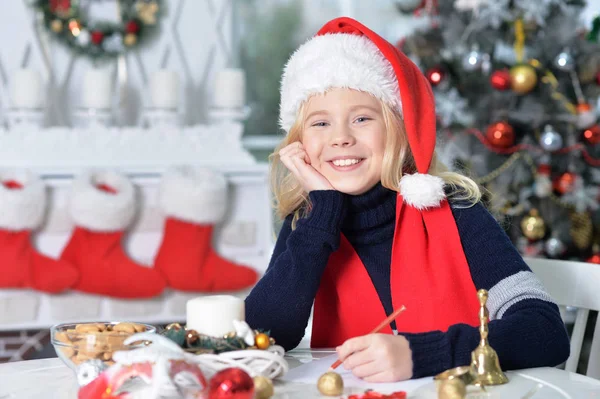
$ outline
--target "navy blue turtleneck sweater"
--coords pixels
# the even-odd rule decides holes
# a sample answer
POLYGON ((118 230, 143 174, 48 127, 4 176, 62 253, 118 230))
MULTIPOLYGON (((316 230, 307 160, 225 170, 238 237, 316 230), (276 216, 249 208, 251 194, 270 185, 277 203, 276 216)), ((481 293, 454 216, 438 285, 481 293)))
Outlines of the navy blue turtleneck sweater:
MULTIPOLYGON (((369 274, 387 314, 392 313, 392 301, 390 285, 390 268, 397 193, 378 185, 366 193, 358 196, 351 196, 332 190, 311 192, 310 197, 313 207, 309 215, 298 222, 295 230, 291 229, 291 216, 285 220, 267 271, 246 299, 246 319, 252 327, 269 330, 280 345, 289 350, 297 346, 303 337, 322 274, 328 262, 330 254, 338 248, 341 232, 346 236, 360 257, 369 274)), ((488 308, 490 312, 489 342, 497 350, 503 370, 556 365, 565 361, 569 354, 569 340, 557 307, 516 250, 505 233, 481 204, 471 206, 450 201, 453 213, 474 284, 477 289, 485 288, 489 291, 488 308)), ((479 343, 479 333, 476 327, 460 324, 452 326, 446 331, 433 331, 416 334, 399 333, 408 339, 413 356, 413 378, 432 375, 453 367, 469 364, 471 352, 479 343)))

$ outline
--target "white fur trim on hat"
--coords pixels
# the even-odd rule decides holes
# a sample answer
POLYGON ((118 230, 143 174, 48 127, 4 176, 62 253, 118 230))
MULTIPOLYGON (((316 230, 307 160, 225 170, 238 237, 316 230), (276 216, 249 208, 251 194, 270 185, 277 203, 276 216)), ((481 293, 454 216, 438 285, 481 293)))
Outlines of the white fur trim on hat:
POLYGON ((400 192, 405 203, 420 210, 429 208, 438 207, 446 197, 444 189, 444 180, 439 177, 426 174, 414 173, 416 174, 408 174, 403 176, 400 181, 400 192))
POLYGON ((281 86, 280 125, 287 133, 294 123, 301 104, 311 96, 318 93, 323 93, 332 88, 348 88, 370 93, 399 111, 402 110, 399 87, 395 73, 391 64, 371 40, 364 36, 349 34, 326 34, 314 37, 298 48, 290 58, 285 66, 281 86))
POLYGON ((112 232, 122 230, 130 225, 135 214, 135 192, 133 184, 124 176, 116 172, 104 171, 86 173, 76 178, 73 183, 70 201, 70 214, 75 224, 89 230, 100 232, 112 232), (117 193, 109 193, 97 187, 104 184, 114 189, 117 193))
POLYGON ((159 203, 166 215, 188 222, 202 224, 213 224, 219 222, 224 218, 227 207, 227 183, 224 175, 208 168, 178 167, 167 171, 162 179, 159 195, 159 203))
POLYGON ((38 176, 31 172, 23 170, 18 171, 2 170, 0 173, 0 228, 12 231, 18 231, 35 229, 42 223, 46 208, 46 195, 45 186, 43 182, 38 176), (3 183, 14 181, 23 186, 20 188, 8 188, 3 183))

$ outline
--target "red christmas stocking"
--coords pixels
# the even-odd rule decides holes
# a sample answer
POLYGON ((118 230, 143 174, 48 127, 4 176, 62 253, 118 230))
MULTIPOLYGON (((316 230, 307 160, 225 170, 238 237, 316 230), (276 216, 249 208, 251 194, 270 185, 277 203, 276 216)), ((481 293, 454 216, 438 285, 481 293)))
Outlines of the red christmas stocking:
POLYGON ((44 216, 46 205, 46 197, 45 186, 40 178, 29 172, 18 173, 2 172, 0 178, 0 287, 7 288, 30 288, 51 293, 57 293, 72 287, 78 279, 78 271, 69 263, 52 259, 37 252, 31 244, 31 231, 41 224, 44 216))
POLYGON ((157 270, 137 264, 126 255, 122 247, 123 232, 131 224, 135 211, 135 197, 133 184, 124 176, 109 172, 82 175, 74 181, 70 205, 70 212, 76 226, 69 242, 63 251, 61 258, 70 262, 79 269, 80 278, 74 289, 85 292, 121 298, 145 298, 159 295, 166 286, 164 279, 157 270))
POLYGON ((155 267, 163 273, 170 287, 183 291, 210 292, 242 290, 256 284, 257 274, 255 270, 246 266, 238 265, 219 256, 212 247, 213 226, 222 220, 225 214, 227 203, 227 187, 225 177, 208 169, 179 168, 169 172, 163 176, 160 193, 160 203, 166 215, 163 240, 155 261, 155 267))

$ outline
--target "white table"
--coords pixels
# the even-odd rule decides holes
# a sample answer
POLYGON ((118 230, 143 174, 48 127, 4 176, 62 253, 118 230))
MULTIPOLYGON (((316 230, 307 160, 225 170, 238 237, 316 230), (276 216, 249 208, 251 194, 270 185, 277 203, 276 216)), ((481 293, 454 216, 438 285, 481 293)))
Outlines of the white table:
MULTIPOLYGON (((73 372, 58 359, 37 360, 0 364, 0 399, 76 399, 77 386, 73 372)), ((539 368, 507 373, 511 382, 504 386, 488 388, 488 394, 473 392, 468 398, 519 399, 539 381, 545 386, 530 399, 552 399, 556 398, 583 399, 600 399, 600 381, 576 374, 552 368, 539 368)), ((300 399, 321 398, 314 384, 310 385, 285 382, 277 382, 275 399, 300 399)), ((308 362, 333 354, 328 351, 313 351, 300 349, 291 352, 286 356, 292 369, 308 362)), ((409 399, 436 399, 433 382, 429 379, 423 379, 423 385, 415 391, 409 393, 409 399)))

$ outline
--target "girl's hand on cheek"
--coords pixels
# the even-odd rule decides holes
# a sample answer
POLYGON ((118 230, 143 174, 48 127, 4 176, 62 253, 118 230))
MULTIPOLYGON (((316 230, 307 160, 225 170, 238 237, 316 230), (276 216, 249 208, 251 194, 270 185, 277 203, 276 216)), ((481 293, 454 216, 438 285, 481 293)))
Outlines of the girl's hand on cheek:
POLYGON ((299 142, 294 142, 281 149, 279 152, 279 156, 281 161, 296 178, 302 186, 306 192, 310 192, 314 190, 332 190, 334 189, 327 179, 312 166, 309 158, 301 143, 299 142))
POLYGON ((385 334, 371 334, 347 340, 344 344, 336 348, 339 358, 343 363, 344 368, 351 371, 356 376, 368 382, 395 382, 410 379, 412 375, 412 353, 408 341, 405 337, 385 334))

